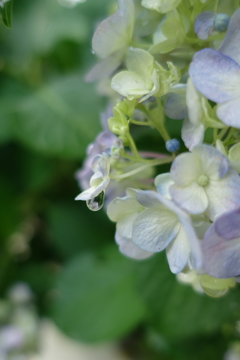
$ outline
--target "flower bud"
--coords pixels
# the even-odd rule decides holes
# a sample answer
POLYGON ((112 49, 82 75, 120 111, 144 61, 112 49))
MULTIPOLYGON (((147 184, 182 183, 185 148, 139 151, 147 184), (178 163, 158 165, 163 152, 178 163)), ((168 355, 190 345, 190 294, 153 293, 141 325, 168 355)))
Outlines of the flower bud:
POLYGON ((217 14, 214 20, 214 30, 222 32, 223 31, 227 30, 230 18, 229 17, 227 14, 221 13, 223 14, 217 14))
POLYGON ((180 144, 179 140, 175 139, 170 139, 172 140, 168 140, 165 145, 167 150, 167 151, 171 152, 175 152, 179 150, 180 146, 180 144))

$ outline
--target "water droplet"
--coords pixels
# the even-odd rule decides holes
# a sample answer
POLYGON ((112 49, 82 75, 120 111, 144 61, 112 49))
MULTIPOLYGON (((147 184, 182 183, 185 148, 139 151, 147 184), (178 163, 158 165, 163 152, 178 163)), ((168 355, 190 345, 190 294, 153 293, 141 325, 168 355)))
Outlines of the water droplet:
POLYGON ((104 202, 105 193, 103 190, 98 196, 93 199, 87 201, 87 207, 92 211, 98 211, 103 208, 104 202))

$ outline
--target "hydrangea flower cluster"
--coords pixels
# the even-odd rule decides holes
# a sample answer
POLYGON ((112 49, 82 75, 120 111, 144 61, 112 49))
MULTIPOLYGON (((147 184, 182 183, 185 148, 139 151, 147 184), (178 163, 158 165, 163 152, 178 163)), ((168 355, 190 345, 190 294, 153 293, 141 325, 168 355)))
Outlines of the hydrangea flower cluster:
POLYGON ((99 81, 102 93, 109 95, 108 109, 102 117, 103 131, 89 147, 83 167, 76 175, 83 190, 75 199, 87 201, 88 208, 95 211, 103 207, 105 198, 105 208, 110 219, 116 223, 115 239, 121 253, 131 258, 141 260, 165 250, 170 269, 181 281, 190 282, 195 289, 203 291, 212 296, 221 296, 239 280, 240 272, 240 60, 240 9, 238 1, 230 0, 118 0, 118 10, 100 23, 95 32, 92 43, 93 52, 101 59, 86 77, 86 81, 99 81), (159 132, 159 149, 164 144, 165 152, 140 151, 136 142, 138 131, 143 128, 159 132), (182 128, 178 138, 172 138, 168 122, 182 128), (169 172, 160 171, 163 164, 169 165, 169 172))

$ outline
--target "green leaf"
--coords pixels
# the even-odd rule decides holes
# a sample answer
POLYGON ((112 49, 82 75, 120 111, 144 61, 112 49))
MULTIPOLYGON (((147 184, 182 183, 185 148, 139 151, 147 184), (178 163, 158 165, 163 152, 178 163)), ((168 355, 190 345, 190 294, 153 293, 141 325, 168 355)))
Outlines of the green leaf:
POLYGON ((140 264, 138 271, 139 291, 149 310, 149 322, 158 332, 170 339, 179 339, 213 333, 219 330, 227 322, 240 315, 239 289, 231 290, 226 296, 216 299, 211 298, 204 294, 199 294, 195 293, 192 287, 178 282, 173 274, 171 274, 165 259, 165 254, 162 253, 144 263, 140 264))
POLYGON ((58 326, 69 336, 77 340, 88 342, 95 342, 115 340, 121 338, 137 326, 144 316, 144 306, 136 294, 134 287, 134 263, 122 257, 115 248, 110 253, 100 257, 92 255, 82 255, 73 259, 63 270, 56 288, 58 295, 52 305, 52 316, 58 326))
POLYGON ((1 7, 0 5, 0 10, 4 24, 7 26, 5 27, 11 28, 12 14, 12 12, 13 0, 9 0, 5 2, 4 3, 1 7))
POLYGON ((115 226, 109 222, 105 213, 100 211, 97 215, 89 210, 84 202, 76 202, 72 201, 71 203, 67 202, 60 202, 54 204, 49 207, 47 214, 50 236, 52 243, 64 258, 74 256, 79 253, 91 250, 96 251, 107 244, 107 240, 114 238, 114 230, 115 226))
POLYGON ((41 153, 49 155, 54 155, 63 158, 79 159, 85 156, 86 146, 93 141, 98 132, 101 130, 99 122, 99 113, 102 106, 100 97, 96 93, 93 86, 84 83, 82 78, 79 74, 76 74, 58 79, 27 96, 15 107, 16 111, 16 116, 14 120, 14 131, 16 138, 29 147, 41 153))

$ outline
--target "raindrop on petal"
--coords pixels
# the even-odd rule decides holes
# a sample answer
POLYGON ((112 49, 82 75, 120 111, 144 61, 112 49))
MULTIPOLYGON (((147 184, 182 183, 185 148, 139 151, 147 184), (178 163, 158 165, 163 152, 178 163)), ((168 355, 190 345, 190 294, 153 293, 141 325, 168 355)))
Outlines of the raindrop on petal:
POLYGON ((92 211, 98 211, 103 208, 104 202, 105 193, 103 190, 98 196, 93 199, 87 201, 87 207, 92 211))

